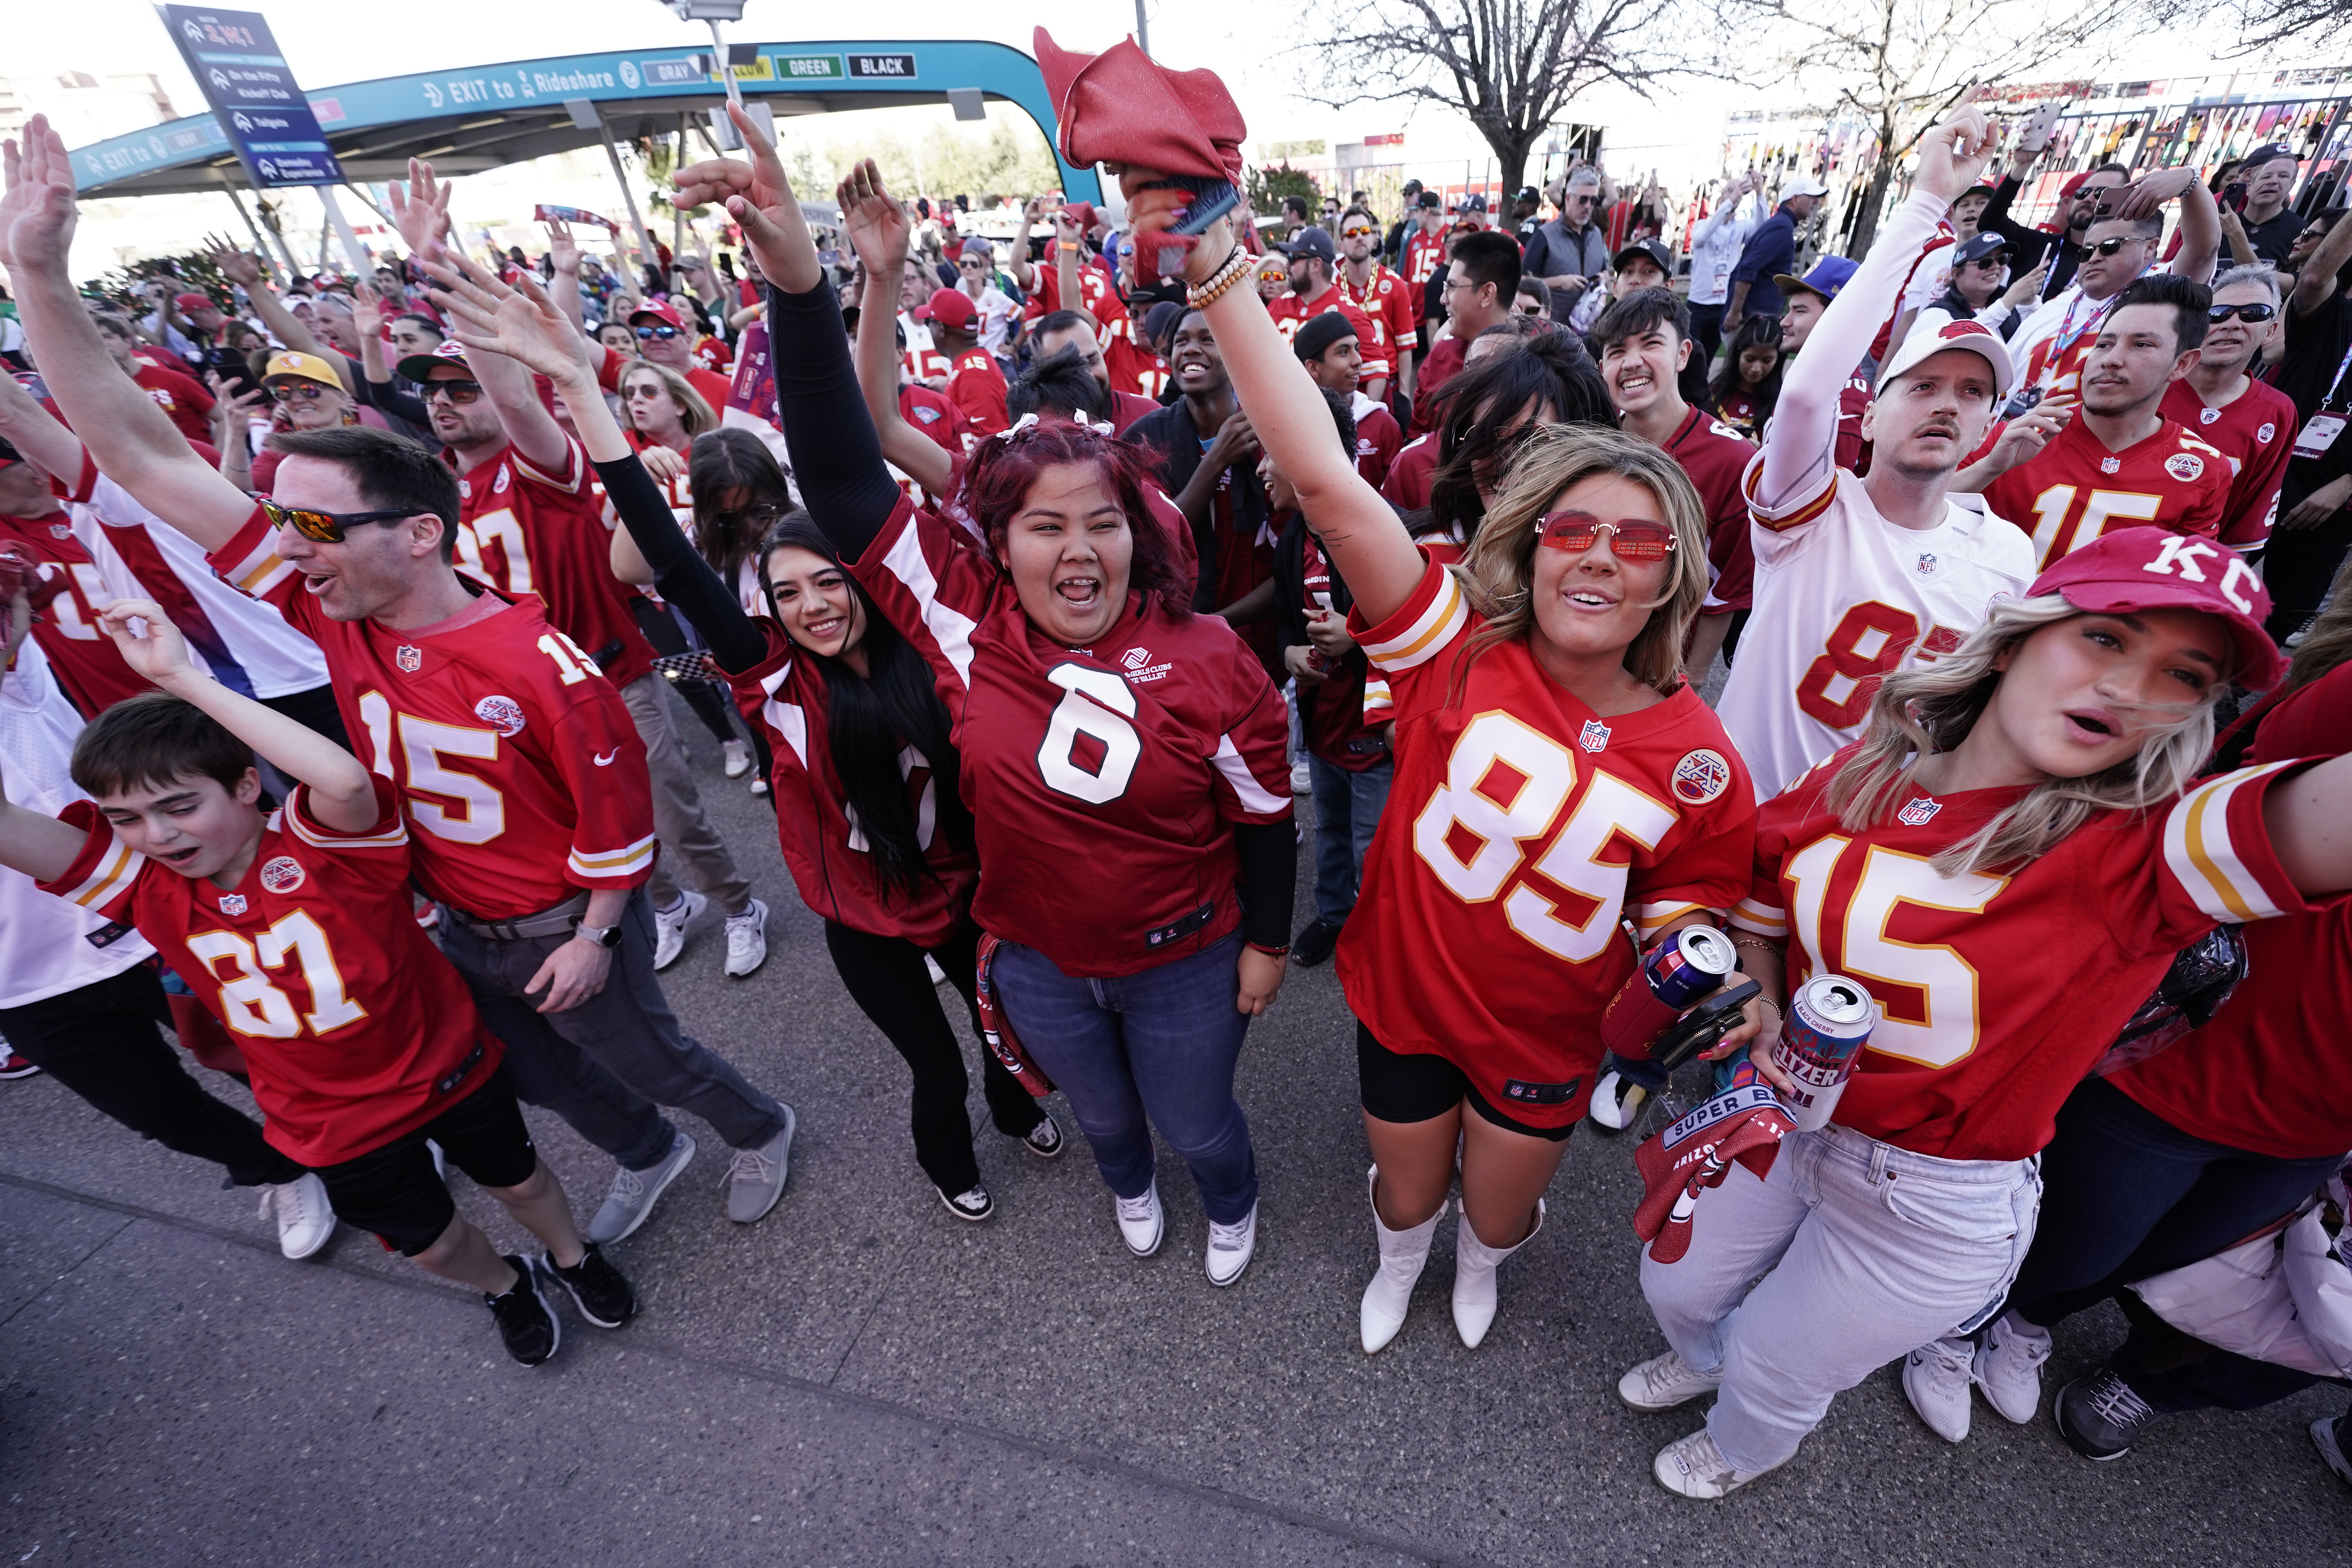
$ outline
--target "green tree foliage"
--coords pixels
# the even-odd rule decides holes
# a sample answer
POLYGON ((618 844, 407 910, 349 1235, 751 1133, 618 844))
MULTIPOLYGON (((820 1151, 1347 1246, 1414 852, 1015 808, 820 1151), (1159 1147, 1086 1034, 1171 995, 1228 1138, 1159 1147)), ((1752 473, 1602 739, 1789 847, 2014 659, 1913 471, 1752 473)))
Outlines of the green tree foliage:
POLYGON ((1312 175, 1285 163, 1267 168, 1251 168, 1245 171, 1245 195, 1253 212, 1261 216, 1280 216, 1284 198, 1297 195, 1306 199, 1310 213, 1318 210, 1322 192, 1312 175))

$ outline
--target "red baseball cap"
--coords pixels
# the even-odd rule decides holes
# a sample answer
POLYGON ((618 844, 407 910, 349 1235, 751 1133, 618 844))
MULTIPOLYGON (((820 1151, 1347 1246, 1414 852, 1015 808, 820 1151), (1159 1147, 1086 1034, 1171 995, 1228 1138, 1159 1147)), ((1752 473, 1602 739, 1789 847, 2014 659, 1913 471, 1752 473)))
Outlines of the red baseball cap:
POLYGON ((216 308, 214 300, 202 293, 191 291, 175 295, 173 302, 175 307, 184 312, 205 309, 216 308))
POLYGON ((976 308, 969 297, 958 289, 942 288, 935 291, 925 304, 913 312, 914 319, 920 321, 936 321, 954 329, 969 330, 977 319, 976 308))
POLYGON ((2110 531, 2050 566, 2030 586, 2031 595, 2056 594, 2079 611, 2112 614, 2161 608, 2191 609, 2221 617, 2230 630, 2240 661, 2231 678, 2255 690, 2268 689, 2283 676, 2284 661, 2263 625, 2272 602, 2261 582, 2235 551, 2211 541, 2150 526, 2110 531))
POLYGON ((448 338, 426 353, 403 357, 394 369, 405 379, 421 384, 430 379, 433 370, 448 364, 470 372, 470 366, 462 345, 456 338, 448 338))
POLYGON ((656 300, 643 304, 631 311, 627 321, 633 325, 642 319, 649 317, 677 328, 682 332, 686 330, 684 322, 675 308, 666 301, 656 300))

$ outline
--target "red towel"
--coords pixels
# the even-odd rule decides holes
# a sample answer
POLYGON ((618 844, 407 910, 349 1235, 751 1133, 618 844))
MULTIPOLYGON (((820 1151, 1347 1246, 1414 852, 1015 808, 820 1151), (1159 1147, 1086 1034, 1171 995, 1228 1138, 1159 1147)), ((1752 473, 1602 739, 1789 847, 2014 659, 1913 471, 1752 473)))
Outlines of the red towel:
POLYGON ((1129 38, 1094 57, 1062 50, 1041 26, 1034 35, 1034 50, 1055 113, 1057 150, 1066 163, 1080 169, 1108 162, 1177 176, 1239 182, 1242 171, 1240 143, 1246 134, 1245 121, 1223 83, 1213 70, 1172 71, 1155 63, 1129 38))
POLYGON ((1651 1260, 1665 1265, 1679 1260, 1689 1249, 1695 1205, 1702 1189, 1720 1185, 1733 1163, 1746 1164, 1759 1179, 1769 1172, 1782 1137, 1795 1127, 1793 1118, 1769 1086, 1755 1079, 1752 1068, 1744 1064, 1735 1076, 1735 1088, 1711 1099, 1638 1147, 1634 1159, 1645 1188, 1633 1221, 1638 1237, 1648 1243, 1651 1260))

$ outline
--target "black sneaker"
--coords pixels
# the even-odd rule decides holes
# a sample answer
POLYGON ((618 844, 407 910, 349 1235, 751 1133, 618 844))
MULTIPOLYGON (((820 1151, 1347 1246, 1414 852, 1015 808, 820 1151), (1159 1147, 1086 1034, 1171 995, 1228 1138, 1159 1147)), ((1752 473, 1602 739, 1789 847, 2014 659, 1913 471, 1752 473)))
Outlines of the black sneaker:
POLYGON ((527 1366, 537 1366, 552 1358, 561 1345, 561 1327, 542 1294, 535 1266, 522 1258, 509 1255, 505 1259, 519 1276, 518 1283, 503 1296, 483 1295, 484 1300, 497 1322, 508 1352, 517 1362, 527 1366))
POLYGON ((2063 1387, 2053 1404, 2053 1415, 2059 1434, 2077 1453, 2095 1461, 2109 1461, 2127 1455, 2139 1434, 2159 1415, 2142 1399, 2123 1376, 2111 1369, 2104 1369, 2089 1378, 2076 1379, 2063 1387))
POLYGON ((631 1285, 595 1244, 587 1244, 582 1262, 569 1268, 555 1265, 551 1255, 541 1255, 546 1271, 563 1286, 584 1318, 600 1328, 618 1329, 633 1318, 638 1307, 631 1285))
POLYGON ((1327 921, 1318 917, 1309 922, 1297 932, 1292 942, 1290 957, 1300 967, 1317 967, 1330 958, 1341 932, 1341 927, 1327 921))
POLYGON ((984 1221, 993 1215, 993 1200, 983 1185, 976 1183, 972 1187, 959 1194, 950 1194, 943 1189, 936 1189, 944 1206, 960 1219, 974 1222, 984 1221))
POLYGON ((1050 1159, 1056 1157, 1064 1149, 1066 1141, 1059 1126, 1049 1113, 1044 1113, 1038 1121, 1021 1140, 1031 1152, 1042 1158, 1050 1159))

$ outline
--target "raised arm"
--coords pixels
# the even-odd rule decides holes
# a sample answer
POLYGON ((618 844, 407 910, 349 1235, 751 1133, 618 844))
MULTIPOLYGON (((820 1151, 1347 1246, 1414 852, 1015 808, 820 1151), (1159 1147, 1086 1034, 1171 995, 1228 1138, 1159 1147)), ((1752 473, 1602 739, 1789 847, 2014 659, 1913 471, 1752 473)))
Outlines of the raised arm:
POLYGON ((689 206, 722 199, 769 281, 769 323, 779 410, 796 479, 807 509, 846 560, 860 557, 894 512, 901 497, 888 475, 872 417, 866 414, 850 360, 836 295, 824 280, 811 236, 771 140, 739 105, 729 108, 753 161, 707 160, 675 174, 678 201, 689 206))
POLYGON ((893 322, 911 235, 905 208, 882 187, 877 169, 868 160, 854 169, 836 192, 845 228, 862 264, 860 331, 852 350, 858 383, 887 461, 933 495, 946 495, 953 483, 954 459, 944 448, 910 425, 901 412, 898 398, 898 369, 895 331, 883 325, 893 322))
MULTIPOLYGON (((1366 621, 1377 624, 1402 606, 1423 577, 1423 560, 1394 510, 1359 475, 1351 455, 1336 438, 1328 406, 1245 279, 1229 284, 1204 310, 1251 430, 1297 490, 1304 515, 1351 589, 1366 621)), ((1230 217, 1223 220, 1196 246, 1187 263, 1188 279, 1198 284, 1239 253, 1230 217)), ((1152 197, 1181 195, 1181 192, 1140 192, 1148 206, 1135 216, 1139 228, 1165 227, 1168 214, 1152 197)))
POLYGON ((1983 110, 1964 106, 1921 139, 1913 194, 1883 225, 1865 258, 1815 325, 1802 353, 1791 359, 1766 438, 1756 500, 1768 512, 1817 491, 1834 465, 1834 444, 1842 389, 1867 353, 1879 327, 1894 314, 1906 277, 1936 235, 1952 201, 1974 181, 1990 151, 1993 132, 1983 110))
MULTIPOLYGON (((5 780, 0 780, 0 864, 40 881, 53 881, 64 875, 79 854, 85 841, 85 834, 48 815, 16 805, 5 798, 5 780)), ((31 624, 32 613, 23 577, 0 566, 0 710, 26 709, 29 700, 19 686, 32 671, 17 672, 16 659, 31 624)))
POLYGON ((572 413, 580 441, 601 478, 636 556, 650 569, 663 595, 684 609, 708 640, 722 668, 733 672, 754 667, 765 655, 765 641, 723 581, 689 544, 670 507, 615 422, 598 388, 585 342, 534 279, 524 277, 518 290, 475 266, 425 263, 439 283, 455 334, 467 351, 470 363, 484 355, 548 376, 572 413))
POLYGON ((212 716, 264 760, 307 787, 309 809, 320 822, 340 832, 357 833, 374 825, 379 813, 371 773, 349 751, 304 724, 218 682, 190 661, 182 635, 152 601, 116 599, 100 612, 100 625, 134 673, 212 716))
POLYGON ((339 375, 346 375, 344 357, 323 343, 310 329, 291 313, 265 279, 259 258, 237 248, 225 239, 213 238, 209 257, 220 272, 242 288, 252 309, 272 338, 289 351, 312 355, 337 368, 339 375))
POLYGON ((2309 316, 2336 293, 2339 273, 2352 256, 2352 216, 2338 220, 2322 239, 2294 278, 2289 302, 2290 310, 2298 317, 2309 316))
POLYGON ((85 436, 99 466, 151 510, 210 551, 227 544, 251 514, 254 502, 205 462, 144 391, 116 366, 70 282, 68 258, 77 218, 70 167, 62 140, 38 114, 26 124, 23 143, 9 142, 0 158, 7 191, 0 200, 0 264, 8 268, 27 341, 68 422, 85 436))
POLYGON ((63 484, 73 486, 82 471, 84 452, 81 440, 47 411, 13 375, 0 374, 0 437, 5 437, 37 467, 63 484))

